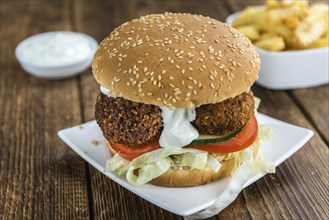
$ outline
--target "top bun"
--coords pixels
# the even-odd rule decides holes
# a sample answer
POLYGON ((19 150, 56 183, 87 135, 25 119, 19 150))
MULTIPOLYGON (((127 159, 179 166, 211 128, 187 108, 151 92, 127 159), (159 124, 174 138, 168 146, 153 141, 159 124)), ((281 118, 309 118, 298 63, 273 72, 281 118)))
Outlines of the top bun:
POLYGON ((94 76, 101 85, 109 90, 112 96, 119 96, 134 102, 139 102, 172 108, 182 108, 197 107, 203 104, 216 103, 236 96, 248 90, 257 78, 260 65, 260 60, 251 42, 242 34, 230 26, 211 18, 197 15, 174 13, 164 13, 144 16, 123 24, 114 30, 108 37, 103 40, 95 54, 92 67, 94 76))

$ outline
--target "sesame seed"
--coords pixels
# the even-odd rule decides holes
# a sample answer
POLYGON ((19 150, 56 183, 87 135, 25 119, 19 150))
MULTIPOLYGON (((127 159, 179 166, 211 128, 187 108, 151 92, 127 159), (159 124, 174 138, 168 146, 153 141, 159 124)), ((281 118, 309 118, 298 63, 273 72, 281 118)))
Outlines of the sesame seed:
POLYGON ((210 87, 214 89, 215 87, 213 83, 212 84, 211 82, 210 87))

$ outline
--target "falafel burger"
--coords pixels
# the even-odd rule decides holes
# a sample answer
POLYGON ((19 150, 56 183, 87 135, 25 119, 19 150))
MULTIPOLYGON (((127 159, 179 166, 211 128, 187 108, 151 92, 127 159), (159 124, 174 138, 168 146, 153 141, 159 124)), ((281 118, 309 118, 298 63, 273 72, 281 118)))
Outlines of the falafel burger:
POLYGON ((235 29, 228 25, 211 18, 197 15, 174 13, 164 13, 144 16, 121 25, 102 41, 95 54, 92 66, 94 77, 100 85, 100 92, 95 105, 95 118, 114 156, 106 162, 106 170, 126 175, 128 182, 137 185, 148 183, 164 186, 183 187, 205 184, 225 176, 232 175, 246 159, 246 151, 252 158, 256 157, 259 148, 258 127, 255 115, 255 101, 250 88, 257 78, 260 65, 259 57, 250 41, 235 29))

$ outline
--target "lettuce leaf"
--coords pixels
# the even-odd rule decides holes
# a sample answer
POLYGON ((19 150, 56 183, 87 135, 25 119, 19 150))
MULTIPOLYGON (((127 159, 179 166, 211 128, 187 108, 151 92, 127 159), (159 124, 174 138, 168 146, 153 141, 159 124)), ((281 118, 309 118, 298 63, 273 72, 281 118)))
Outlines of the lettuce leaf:
POLYGON ((265 160, 262 156, 258 156, 254 162, 253 164, 252 171, 255 172, 271 173, 275 173, 275 164, 269 161, 265 160))
MULTIPOLYGON (((204 169, 208 163, 208 153, 200 150, 188 148, 179 148, 173 147, 171 148, 161 148, 157 150, 144 154, 136 158, 131 161, 128 161, 122 158, 117 154, 112 158, 107 161, 105 170, 110 172, 114 171, 120 174, 126 173, 126 177, 129 183, 136 185, 140 185, 145 183, 161 175, 167 171, 174 163, 170 156, 178 156, 181 166, 187 166, 198 169, 204 169)), ((216 164, 217 168, 220 164, 216 164)))

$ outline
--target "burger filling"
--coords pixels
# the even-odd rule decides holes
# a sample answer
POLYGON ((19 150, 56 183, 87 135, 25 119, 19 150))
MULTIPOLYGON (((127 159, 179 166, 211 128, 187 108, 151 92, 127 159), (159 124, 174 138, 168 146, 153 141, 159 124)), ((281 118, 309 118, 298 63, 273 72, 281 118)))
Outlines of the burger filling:
POLYGON ((95 106, 95 118, 105 137, 109 142, 113 149, 126 159, 130 160, 147 152, 163 147, 182 147, 188 145, 191 147, 210 152, 225 153, 242 150, 252 144, 257 135, 257 122, 254 116, 255 103, 254 102, 253 93, 250 91, 219 103, 203 105, 195 109, 180 109, 180 112, 161 108, 154 105, 133 102, 120 97, 113 97, 100 93, 95 106), (182 126, 185 122, 186 126, 182 126))
MULTIPOLYGON (((245 156, 252 154, 256 137, 262 139, 269 135, 270 130, 261 128, 259 133, 257 121, 254 115, 256 105, 251 91, 219 103, 204 105, 194 109, 171 110, 153 105, 133 102, 120 97, 113 97, 100 92, 95 107, 95 114, 96 120, 110 146, 117 153, 106 164, 106 170, 110 172, 114 171, 120 174, 125 173, 128 182, 137 186, 148 182, 160 176, 170 169, 180 169, 184 170, 191 169, 204 169, 208 165, 216 174, 220 169, 224 161, 234 160, 234 164, 231 173, 235 171, 242 163, 246 162, 245 156), (188 143, 186 147, 166 147, 160 146, 162 134, 174 139, 171 135, 184 136, 184 133, 191 132, 187 129, 194 129, 196 133, 188 138, 188 143), (179 130, 171 129, 166 135, 165 129, 175 127, 179 130), (179 127, 183 123, 187 123, 188 126, 179 127)), ((260 161, 255 169, 274 173, 274 165, 265 161, 260 161)), ((185 145, 182 141, 179 145, 185 145)))

